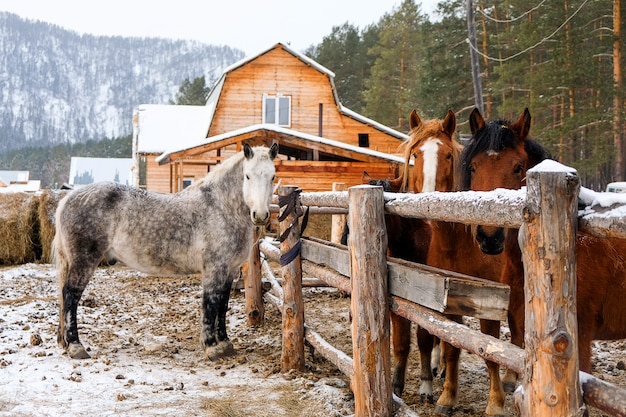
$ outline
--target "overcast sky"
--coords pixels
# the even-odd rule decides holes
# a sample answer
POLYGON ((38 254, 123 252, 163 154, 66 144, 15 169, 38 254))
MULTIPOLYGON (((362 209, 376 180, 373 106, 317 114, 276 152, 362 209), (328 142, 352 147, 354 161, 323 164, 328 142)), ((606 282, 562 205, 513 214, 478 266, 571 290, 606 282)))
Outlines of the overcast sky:
MULTIPOLYGON (((401 0, 374 0, 366 2, 362 0, 218 0, 177 0, 164 2, 153 0, 0 0, 0 11, 8 11, 25 18, 52 23, 77 32, 98 35, 113 35, 197 40, 208 44, 225 45, 242 50, 248 55, 253 55, 279 42, 288 43, 297 51, 302 51, 312 44, 320 43, 323 37, 330 34, 332 27, 348 22, 361 29, 370 24, 378 22, 379 18, 400 5, 401 0)), ((422 11, 431 15, 436 7, 437 0, 422 0, 422 11)))

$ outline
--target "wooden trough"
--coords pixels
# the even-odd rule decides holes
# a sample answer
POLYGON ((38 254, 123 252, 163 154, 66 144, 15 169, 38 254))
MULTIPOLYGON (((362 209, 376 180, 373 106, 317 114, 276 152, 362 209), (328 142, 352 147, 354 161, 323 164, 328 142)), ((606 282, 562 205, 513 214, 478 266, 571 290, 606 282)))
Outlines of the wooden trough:
MULTIPOLYGON (((266 294, 290 317, 284 320, 283 353, 293 357, 291 363, 283 363, 283 370, 299 369, 304 359, 304 340, 313 345, 352 379, 356 416, 374 415, 391 416, 393 399, 390 377, 389 334, 389 309, 411 320, 445 341, 520 373, 523 378, 522 389, 516 393, 516 402, 522 416, 578 416, 584 402, 612 415, 626 415, 626 391, 579 371, 576 343, 567 357, 560 356, 556 365, 551 336, 556 330, 562 335, 577 328, 574 306, 567 304, 572 301, 541 290, 576 285, 573 269, 541 262, 525 269, 525 284, 537 301, 529 304, 527 315, 546 318, 545 322, 527 324, 526 351, 511 344, 480 333, 445 318, 441 313, 450 313, 502 320, 506 314, 507 288, 495 283, 386 258, 386 240, 383 217, 384 212, 412 217, 421 217, 522 228, 522 252, 541 246, 552 259, 560 259, 565 264, 575 262, 573 251, 577 223, 582 225, 586 233, 626 238, 622 211, 608 221, 605 213, 597 220, 590 216, 577 220, 576 201, 564 187, 578 187, 576 175, 570 169, 541 171, 540 166, 529 173, 527 191, 443 193, 403 195, 384 194, 380 187, 362 186, 353 187, 347 192, 301 194, 299 202, 311 206, 349 208, 350 220, 359 226, 352 229, 349 249, 311 239, 300 240, 297 217, 286 220, 280 231, 292 225, 288 239, 281 246, 283 255, 300 244, 300 254, 283 268, 283 285, 273 284, 279 295, 266 294), (300 310, 302 270, 352 294, 353 360, 333 348, 306 326, 300 310), (542 219, 559 218, 569 226, 556 226, 542 219), (549 246, 540 237, 557 235, 549 246), (569 195, 569 201, 554 202, 569 195), (595 220, 603 222, 599 228, 594 225, 595 220), (549 285, 541 281, 551 277, 549 285), (545 395, 547 385, 551 395, 545 395), (562 207, 570 207, 564 214, 562 207)), ((281 252, 262 241, 259 249, 272 259, 280 259, 281 252)), ((281 187, 281 193, 288 194, 296 189, 281 187)))

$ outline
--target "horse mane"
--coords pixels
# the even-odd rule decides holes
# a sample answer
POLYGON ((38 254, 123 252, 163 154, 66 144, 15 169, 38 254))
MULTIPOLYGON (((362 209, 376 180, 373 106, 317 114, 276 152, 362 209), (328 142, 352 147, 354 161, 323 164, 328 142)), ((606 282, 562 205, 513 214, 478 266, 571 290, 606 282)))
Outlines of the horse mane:
MULTIPOLYGON (((491 151, 498 152, 508 148, 515 148, 519 141, 514 131, 505 127, 511 124, 510 120, 496 119, 485 124, 484 127, 475 132, 470 141, 462 153, 460 163, 460 190, 470 190, 471 173, 469 169, 469 162, 478 154, 491 151)), ((551 159, 550 152, 534 139, 526 138, 524 142, 524 148, 528 156, 527 168, 531 168, 546 159, 551 159)))
MULTIPOLYGON (((401 192, 406 192, 409 179, 409 170, 411 157, 414 149, 422 144, 430 138, 439 137, 445 132, 442 120, 438 119, 432 119, 430 120, 422 121, 418 126, 412 129, 409 133, 409 139, 401 145, 404 149, 404 156, 405 162, 403 170, 401 173, 402 181, 401 192)), ((450 137, 453 150, 453 159, 455 162, 459 160, 459 158, 464 146, 450 137)), ((452 165, 456 171, 456 162, 452 165)), ((454 173, 456 178, 456 172, 454 173)))

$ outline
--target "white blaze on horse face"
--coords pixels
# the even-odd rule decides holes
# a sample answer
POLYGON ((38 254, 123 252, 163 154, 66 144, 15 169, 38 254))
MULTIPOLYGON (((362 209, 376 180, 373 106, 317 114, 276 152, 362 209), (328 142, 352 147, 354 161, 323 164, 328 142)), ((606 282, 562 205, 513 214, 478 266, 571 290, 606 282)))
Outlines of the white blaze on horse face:
POLYGON ((438 163, 438 154, 439 146, 443 144, 441 140, 437 138, 430 138, 419 148, 423 155, 423 186, 421 192, 431 192, 435 191, 438 163))
POLYGON ((254 224, 258 225, 262 225, 266 224, 270 216, 269 210, 272 196, 274 189, 273 183, 275 176, 275 167, 273 161, 268 154, 259 149, 255 149, 255 153, 251 158, 244 161, 243 170, 244 176, 243 189, 244 199, 246 204, 250 209, 251 218, 254 224))

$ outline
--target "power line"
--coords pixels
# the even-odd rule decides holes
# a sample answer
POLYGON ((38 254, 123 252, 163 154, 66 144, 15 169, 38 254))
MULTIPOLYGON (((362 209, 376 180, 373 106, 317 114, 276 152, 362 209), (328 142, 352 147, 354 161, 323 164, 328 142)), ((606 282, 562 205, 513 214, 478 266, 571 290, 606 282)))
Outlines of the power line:
POLYGON ((584 7, 589 0, 584 0, 583 2, 574 13, 565 20, 556 30, 552 32, 549 36, 545 37, 538 42, 531 46, 517 53, 505 58, 499 58, 491 57, 485 54, 480 51, 470 43, 466 37, 466 41, 469 45, 476 53, 485 58, 492 61, 496 61, 501 63, 508 61, 526 53, 527 52, 535 48, 554 37, 571 19, 577 15, 580 10, 584 7))
POLYGON ((479 10, 479 14, 480 13, 487 19, 497 23, 511 23, 516 21, 535 11, 541 7, 546 1, 547 0, 542 0, 538 5, 525 12, 521 15, 517 17, 507 20, 502 20, 491 17, 481 10, 479 10))

